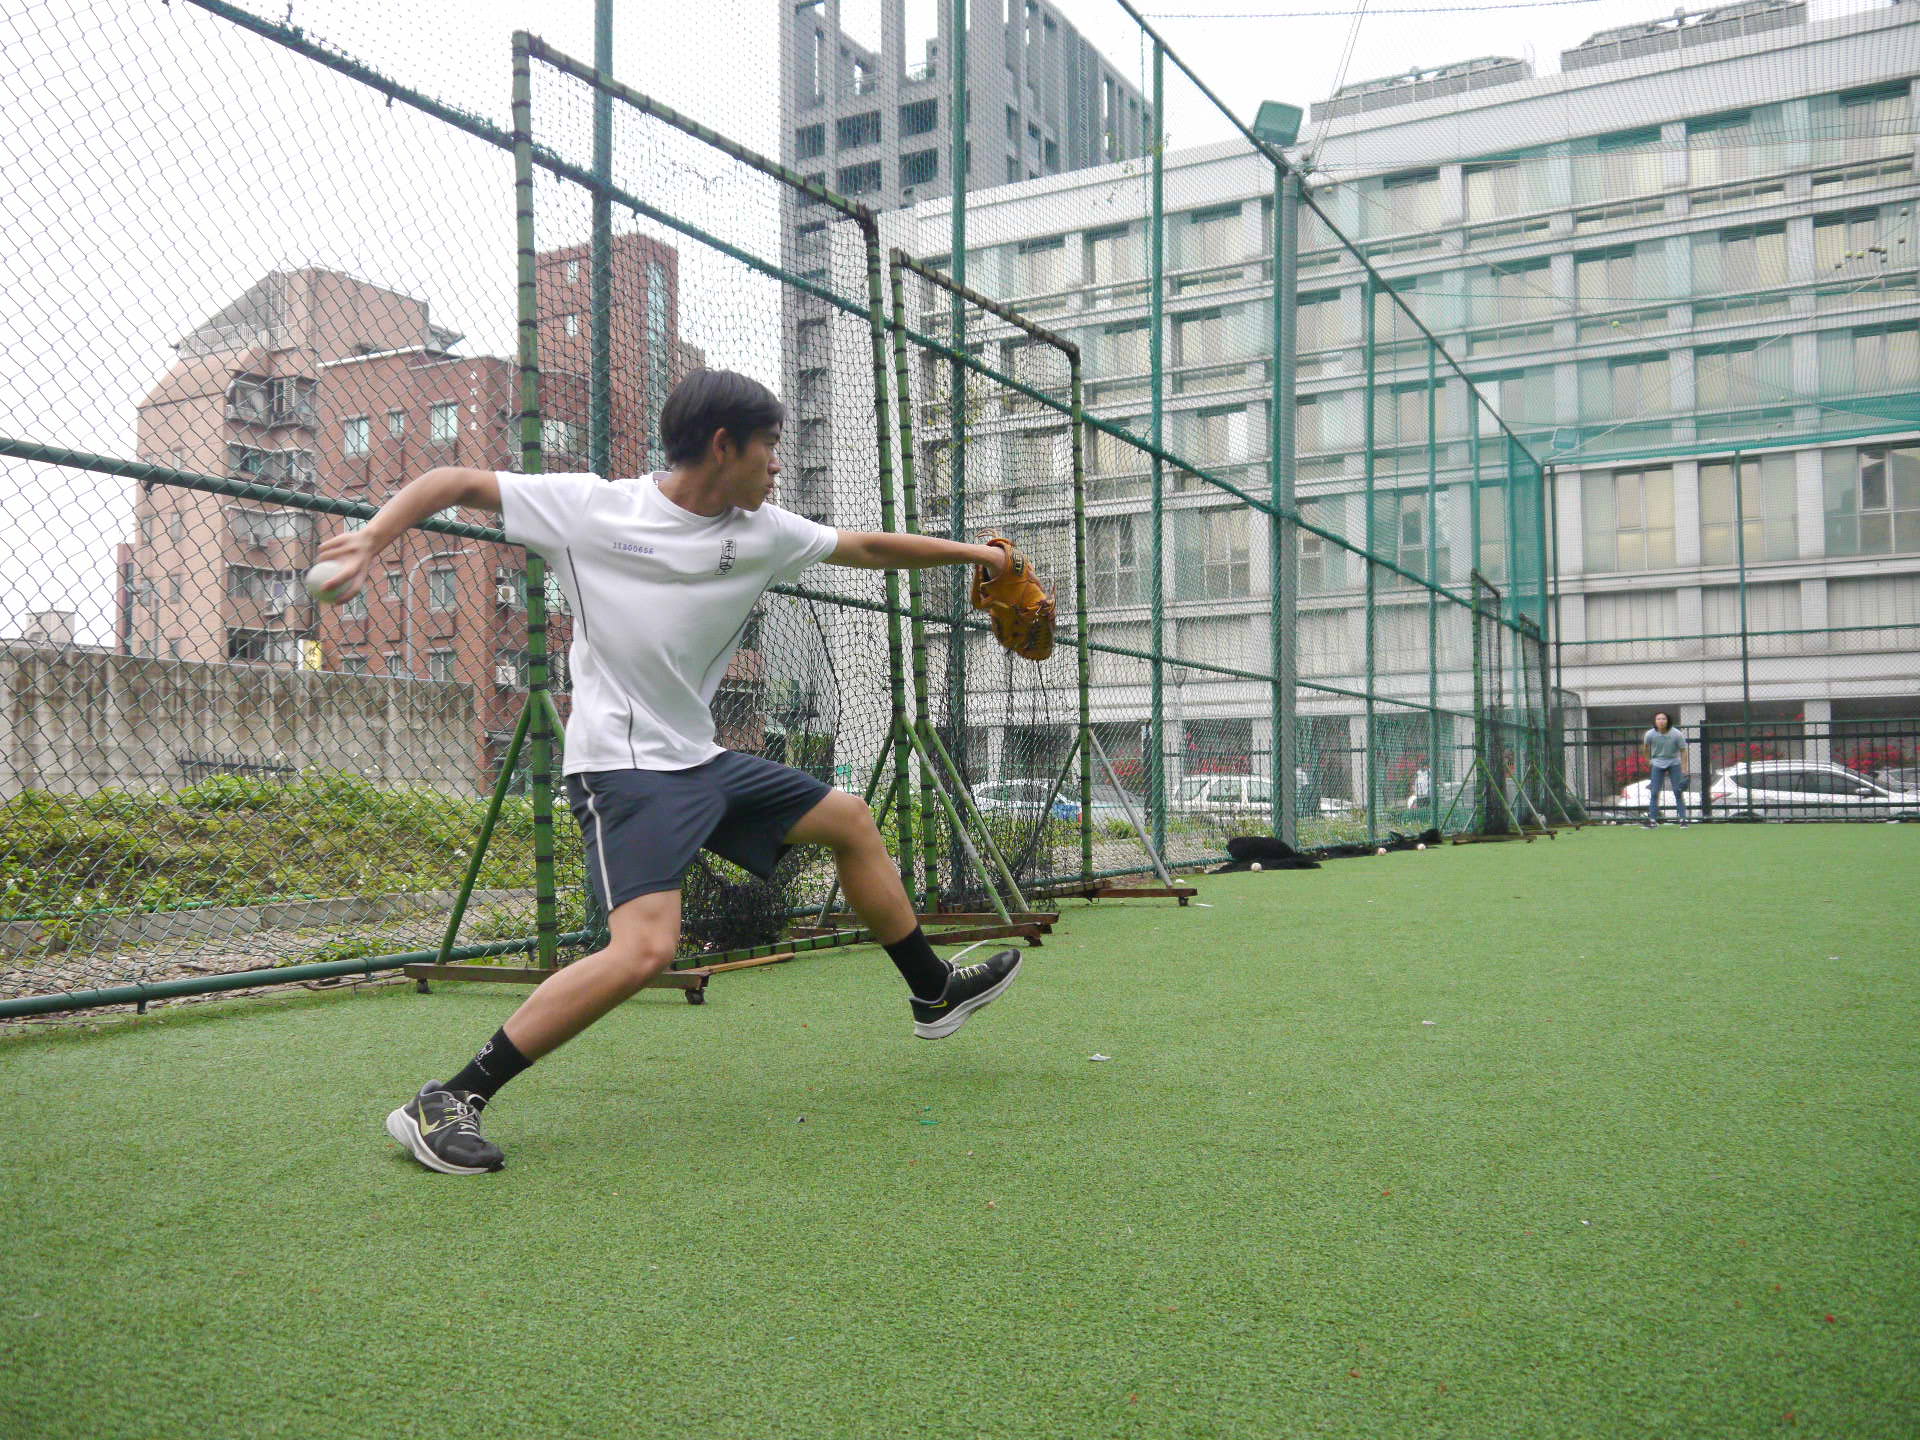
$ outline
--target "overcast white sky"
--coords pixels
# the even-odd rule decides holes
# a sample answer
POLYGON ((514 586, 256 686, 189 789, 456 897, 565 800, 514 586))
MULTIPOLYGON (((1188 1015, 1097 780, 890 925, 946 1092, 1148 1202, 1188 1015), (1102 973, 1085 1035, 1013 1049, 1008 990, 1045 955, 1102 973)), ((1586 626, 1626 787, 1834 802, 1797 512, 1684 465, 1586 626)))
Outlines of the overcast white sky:
MULTIPOLYGON (((270 270, 306 263, 334 266, 431 301, 436 322, 466 333, 467 353, 510 353, 513 341, 512 187, 509 158, 178 0, 43 0, 0 16, 0 375, 0 433, 114 455, 132 455, 134 407, 173 359, 172 344, 270 270)), ((1245 118, 1267 97, 1306 105, 1348 82, 1492 54, 1528 57, 1541 74, 1558 68, 1558 53, 1601 29, 1657 17, 1654 0, 1598 0, 1513 9, 1401 15, 1409 0, 1367 14, 1273 19, 1176 18, 1198 12, 1252 14, 1340 7, 1325 0, 1149 0, 1144 8, 1174 48, 1245 118)), ((410 85, 506 125, 510 98, 509 33, 523 25, 584 59, 592 55, 592 0, 467 0, 454 4, 293 0, 291 22, 410 85)), ((616 17, 616 74, 742 142, 778 152, 778 0, 621 0, 616 17)), ((14 634, 28 610, 78 609, 84 640, 111 640, 112 546, 131 535, 130 487, 81 473, 0 460, 0 632, 14 634)), ((622 183, 772 258, 777 227, 770 189, 693 141, 669 146, 623 121, 617 145, 622 183)), ((682 331, 716 360, 761 369, 778 298, 770 285, 682 243, 682 331)), ((1148 48, 1114 0, 1055 0, 1077 27, 1147 89, 1148 48)), ((543 141, 586 163, 590 113, 581 89, 544 74, 536 84, 536 127, 543 141)), ((1170 71, 1168 133, 1176 149, 1230 134, 1227 123, 1170 71)), ((542 182, 542 247, 584 238, 585 204, 542 182)), ((1815 0, 1815 19, 1867 7, 1863 0, 1815 0)), ((908 0, 923 28, 935 0, 908 0)), ((254 6, 280 20, 286 0, 254 6)))

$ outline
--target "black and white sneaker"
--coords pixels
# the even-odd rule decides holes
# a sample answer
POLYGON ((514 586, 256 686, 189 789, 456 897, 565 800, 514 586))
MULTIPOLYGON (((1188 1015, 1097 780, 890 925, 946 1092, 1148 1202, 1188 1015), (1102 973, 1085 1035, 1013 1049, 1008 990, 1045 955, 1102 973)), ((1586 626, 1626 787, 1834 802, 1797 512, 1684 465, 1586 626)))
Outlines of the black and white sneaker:
POLYGON ((502 1170, 505 1158, 499 1148, 486 1140, 479 1130, 478 1117, 485 1104, 477 1095, 450 1091, 431 1081, 410 1101, 390 1113, 385 1122, 389 1134, 419 1162, 433 1170, 449 1174, 479 1174, 502 1170))
POLYGON ((1009 988, 1017 976, 1022 962, 1019 950, 1007 949, 995 953, 984 961, 962 968, 951 969, 941 995, 933 1000, 910 997, 916 1037, 929 1039, 943 1038, 956 1032, 970 1015, 993 1001, 1009 988))

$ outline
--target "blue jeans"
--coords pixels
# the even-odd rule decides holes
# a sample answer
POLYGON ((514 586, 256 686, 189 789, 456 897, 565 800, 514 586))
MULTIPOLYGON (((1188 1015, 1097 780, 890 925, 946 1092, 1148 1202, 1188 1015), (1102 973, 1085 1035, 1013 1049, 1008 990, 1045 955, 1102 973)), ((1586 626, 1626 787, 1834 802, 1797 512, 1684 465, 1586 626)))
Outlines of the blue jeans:
POLYGON ((1685 822, 1689 819, 1684 788, 1687 781, 1678 761, 1653 761, 1649 780, 1648 821, 1657 823, 1659 819, 1659 800, 1663 779, 1671 789, 1679 821, 1685 822))

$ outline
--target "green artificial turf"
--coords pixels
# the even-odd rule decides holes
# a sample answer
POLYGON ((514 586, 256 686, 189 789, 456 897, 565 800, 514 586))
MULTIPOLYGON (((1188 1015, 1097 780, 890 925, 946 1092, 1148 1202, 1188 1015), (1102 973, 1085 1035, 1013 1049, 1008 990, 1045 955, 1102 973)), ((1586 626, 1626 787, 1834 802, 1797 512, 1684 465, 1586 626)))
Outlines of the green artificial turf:
POLYGON ((889 963, 873 949, 716 978, 705 1008, 649 993, 513 1084, 488 1117, 510 1168, 480 1179, 434 1176, 401 1156, 380 1127, 386 1109, 463 1062, 521 993, 483 985, 198 1008, 87 1033, 0 1041, 0 1436, 584 1436, 1910 1437, 1920 1432, 1920 919, 1920 828, 1866 825, 1584 830, 1555 839, 1332 862, 1320 871, 1202 878, 1203 909, 1156 901, 1069 908, 1012 993, 950 1041, 917 1042, 889 963))

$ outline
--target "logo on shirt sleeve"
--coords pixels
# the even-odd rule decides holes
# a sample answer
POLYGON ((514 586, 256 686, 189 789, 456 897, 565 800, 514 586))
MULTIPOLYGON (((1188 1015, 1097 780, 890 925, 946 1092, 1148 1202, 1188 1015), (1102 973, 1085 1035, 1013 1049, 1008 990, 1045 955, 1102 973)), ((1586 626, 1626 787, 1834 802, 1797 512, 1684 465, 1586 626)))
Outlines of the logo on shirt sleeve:
POLYGON ((715 574, 721 576, 727 575, 735 565, 737 554, 737 544, 735 540, 729 539, 722 544, 718 565, 715 574))

